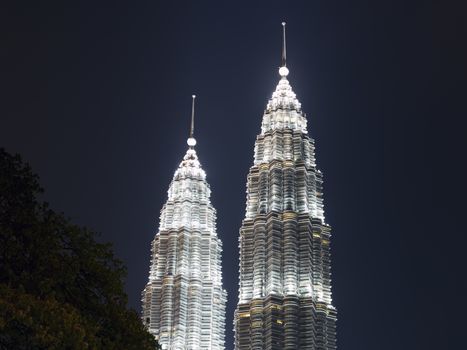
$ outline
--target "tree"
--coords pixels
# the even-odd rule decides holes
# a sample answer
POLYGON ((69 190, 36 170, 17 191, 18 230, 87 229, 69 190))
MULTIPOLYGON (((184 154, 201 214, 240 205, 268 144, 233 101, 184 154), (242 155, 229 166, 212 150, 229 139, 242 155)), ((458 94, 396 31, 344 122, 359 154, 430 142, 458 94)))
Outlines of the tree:
POLYGON ((124 291, 125 266, 114 255, 110 245, 96 242, 94 232, 74 224, 62 214, 55 212, 39 199, 43 191, 39 184, 39 178, 32 171, 29 165, 23 163, 19 155, 13 156, 0 148, 0 349, 156 349, 157 343, 145 329, 135 311, 127 309, 127 297, 124 291))

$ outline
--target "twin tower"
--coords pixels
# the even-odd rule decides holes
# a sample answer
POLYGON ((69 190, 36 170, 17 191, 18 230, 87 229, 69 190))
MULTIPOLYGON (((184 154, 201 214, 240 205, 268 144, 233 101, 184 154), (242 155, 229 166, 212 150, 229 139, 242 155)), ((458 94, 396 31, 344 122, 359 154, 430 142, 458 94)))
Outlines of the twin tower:
MULTIPOLYGON (((235 350, 327 350, 336 349, 336 326, 337 312, 332 304, 331 291, 330 245, 331 227, 325 223, 323 204, 322 175, 316 165, 313 139, 308 136, 306 117, 287 79, 285 32, 285 22, 283 26, 282 66, 279 70, 280 80, 266 107, 261 124, 261 132, 257 137, 254 150, 254 162, 248 174, 246 213, 240 231, 240 274, 238 304, 235 313, 235 350)), ((156 338, 163 349, 174 350, 223 350, 225 341, 225 308, 227 295, 222 285, 221 259, 222 245, 216 231, 216 212, 210 201, 210 189, 195 150, 194 125, 194 95, 191 128, 187 151, 174 175, 168 191, 168 199, 161 211, 159 230, 153 242, 149 281, 143 292, 143 321, 148 329, 156 338)))

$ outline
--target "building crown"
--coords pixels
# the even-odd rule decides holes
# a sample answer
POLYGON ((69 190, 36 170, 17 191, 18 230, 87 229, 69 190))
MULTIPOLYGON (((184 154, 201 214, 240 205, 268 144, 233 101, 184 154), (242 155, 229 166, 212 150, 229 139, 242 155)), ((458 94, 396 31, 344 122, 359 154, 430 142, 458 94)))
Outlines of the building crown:
POLYGON ((190 130, 189 137, 187 141, 189 148, 174 175, 174 180, 179 180, 185 178, 193 178, 203 180, 207 177, 204 171, 201 167, 197 154, 194 148, 197 143, 196 139, 194 137, 194 121, 195 101, 196 95, 192 95, 192 108, 190 130))
POLYGON ((262 127, 262 132, 263 134, 269 131, 288 128, 288 129, 299 130, 306 134, 307 130, 306 127, 307 123, 305 115, 301 112, 301 105, 287 78, 289 71, 286 65, 286 45, 285 22, 282 22, 283 31, 282 50, 281 66, 279 69, 279 74, 281 77, 276 88, 268 102, 263 116, 262 127))

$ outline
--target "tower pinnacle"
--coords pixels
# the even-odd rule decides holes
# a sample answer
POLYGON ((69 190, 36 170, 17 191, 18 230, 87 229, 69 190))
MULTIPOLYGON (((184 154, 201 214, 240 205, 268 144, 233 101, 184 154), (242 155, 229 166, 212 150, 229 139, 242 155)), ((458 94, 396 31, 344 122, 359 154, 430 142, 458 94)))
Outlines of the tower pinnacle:
POLYGON ((282 52, 281 66, 279 70, 279 74, 283 77, 286 77, 289 73, 289 71, 287 67, 286 66, 286 32, 285 30, 286 22, 282 22, 283 32, 282 52))
POLYGON ((191 149, 192 148, 196 145, 196 140, 194 137, 194 115, 195 101, 196 95, 192 95, 192 109, 191 122, 190 133, 189 137, 187 141, 188 147, 189 145, 191 149))

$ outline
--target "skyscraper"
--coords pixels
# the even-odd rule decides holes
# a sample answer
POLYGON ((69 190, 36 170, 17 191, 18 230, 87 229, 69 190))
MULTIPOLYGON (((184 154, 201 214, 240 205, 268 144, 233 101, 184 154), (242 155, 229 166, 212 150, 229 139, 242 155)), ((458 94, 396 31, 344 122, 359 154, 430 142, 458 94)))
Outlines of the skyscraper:
POLYGON ((189 148, 174 175, 168 191, 168 199, 161 211, 159 230, 152 244, 152 256, 148 283, 142 293, 143 313, 143 321, 149 330, 158 340, 163 349, 178 350, 199 349, 224 350, 226 292, 222 287, 221 259, 222 243, 217 236, 216 227, 216 212, 210 201, 210 188, 206 180, 206 174, 202 168, 195 150, 196 141, 194 137, 194 104, 195 96, 193 95, 192 115, 190 136, 187 141, 189 148))
POLYGON ((254 163, 250 170, 247 181, 246 214, 240 230, 240 266, 239 299, 235 315, 235 346, 237 350, 310 349, 336 349, 336 328, 337 310, 332 306, 331 291, 330 248, 331 227, 324 220, 322 174, 317 168, 314 150, 314 141, 308 134, 306 117, 296 96, 291 87, 287 78, 289 71, 286 65, 285 24, 283 22, 283 39, 282 64, 279 70, 280 80, 264 111, 260 133, 257 137, 254 152, 254 163))

